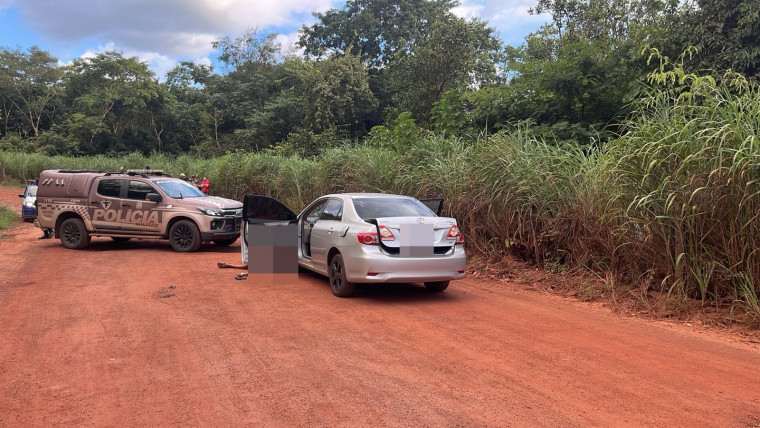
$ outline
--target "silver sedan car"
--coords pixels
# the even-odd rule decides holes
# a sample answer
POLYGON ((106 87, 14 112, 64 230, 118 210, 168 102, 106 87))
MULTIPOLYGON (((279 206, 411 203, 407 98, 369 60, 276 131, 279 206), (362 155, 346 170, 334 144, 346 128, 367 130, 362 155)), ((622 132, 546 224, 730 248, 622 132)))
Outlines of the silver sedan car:
POLYGON ((466 257, 464 247, 464 238, 454 218, 438 216, 441 200, 421 201, 408 196, 374 193, 346 193, 325 195, 312 202, 298 215, 287 213, 271 213, 272 207, 276 205, 278 210, 289 210, 283 205, 268 198, 246 200, 246 204, 254 207, 245 209, 255 219, 256 206, 266 207, 267 217, 297 223, 298 237, 298 266, 328 276, 333 293, 339 297, 352 296, 356 283, 422 282, 429 291, 444 292, 450 281, 465 277, 466 257))

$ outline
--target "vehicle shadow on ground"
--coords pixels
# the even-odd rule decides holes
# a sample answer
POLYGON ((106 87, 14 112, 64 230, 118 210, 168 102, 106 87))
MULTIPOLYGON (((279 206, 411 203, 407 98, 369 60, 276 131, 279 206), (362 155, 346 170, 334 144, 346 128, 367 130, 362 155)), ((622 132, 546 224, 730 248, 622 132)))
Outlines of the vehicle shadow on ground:
MULTIPOLYGON (((369 300, 382 303, 395 304, 403 303, 404 304, 424 302, 428 303, 432 302, 449 303, 461 301, 463 297, 460 293, 454 294, 447 291, 441 292, 431 292, 426 289, 422 283, 380 283, 376 284, 356 284, 356 293, 348 299, 355 300, 369 300)), ((328 279, 324 276, 307 270, 300 270, 298 274, 300 278, 306 278, 318 282, 324 289, 326 293, 332 293, 328 279)), ((452 281, 449 287, 451 289, 457 286, 457 281, 452 281)))
MULTIPOLYGON (((134 251, 138 250, 143 251, 176 252, 172 247, 169 241, 156 239, 133 239, 123 242, 118 242, 108 238, 93 238, 90 244, 86 248, 77 251, 90 252, 123 251, 134 251)), ((235 253, 240 254, 240 245, 222 246, 211 244, 204 244, 195 252, 211 252, 220 254, 235 253)))

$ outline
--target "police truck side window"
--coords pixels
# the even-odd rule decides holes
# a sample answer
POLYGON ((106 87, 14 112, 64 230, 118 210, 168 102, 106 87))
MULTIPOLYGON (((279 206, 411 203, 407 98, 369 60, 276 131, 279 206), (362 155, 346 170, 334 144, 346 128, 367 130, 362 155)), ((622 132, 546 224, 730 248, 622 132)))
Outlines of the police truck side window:
POLYGON ((130 199, 142 200, 146 200, 147 194, 152 193, 157 193, 150 184, 144 182, 138 181, 129 181, 128 192, 127 198, 130 199))
POLYGON ((101 180, 98 185, 97 192, 101 196, 117 198, 120 197, 120 193, 122 180, 106 179, 108 180, 101 180))

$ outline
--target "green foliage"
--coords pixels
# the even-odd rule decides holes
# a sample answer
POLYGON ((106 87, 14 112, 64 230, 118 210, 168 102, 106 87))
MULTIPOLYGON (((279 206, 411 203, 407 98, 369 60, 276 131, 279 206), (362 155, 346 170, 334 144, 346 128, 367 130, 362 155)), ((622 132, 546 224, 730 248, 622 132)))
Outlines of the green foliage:
POLYGON ((697 0, 688 3, 689 6, 679 18, 669 39, 672 49, 671 56, 689 46, 696 47, 697 53, 689 71, 696 71, 702 74, 706 72, 720 72, 724 70, 732 70, 741 74, 748 78, 760 78, 760 3, 754 0, 697 0))
POLYGON ((15 211, 9 208, 2 204, 0 204, 0 230, 6 229, 10 227, 15 223, 19 216, 15 211))
POLYGON ((18 50, 0 49, 0 99, 3 103, 0 105, 6 132, 12 122, 21 135, 38 136, 41 130, 50 124, 55 114, 56 105, 62 89, 60 80, 64 69, 57 64, 57 60, 48 53, 35 46, 24 52, 18 50))
POLYGON ((366 70, 357 57, 347 55, 343 56, 334 56, 318 63, 303 74, 303 95, 305 115, 304 120, 304 128, 320 133, 328 129, 335 127, 346 129, 350 137, 357 137, 365 132, 363 119, 377 108, 378 103, 369 87, 369 77, 366 70))
POLYGON ((331 53, 358 55, 372 69, 382 68, 391 62, 394 54, 400 51, 409 51, 415 43, 429 33, 429 27, 443 18, 451 15, 450 10, 458 4, 452 0, 411 1, 404 0, 375 1, 371 0, 348 0, 342 9, 331 9, 324 13, 313 13, 318 22, 308 27, 302 27, 298 44, 303 48, 307 57, 318 58, 328 57, 331 53))
POLYGON ((492 34, 493 29, 478 21, 466 21, 460 18, 450 17, 433 23, 428 34, 420 38, 412 51, 399 51, 394 54, 393 61, 387 72, 389 86, 394 94, 394 103, 398 109, 409 111, 420 122, 427 124, 431 107, 448 91, 464 89, 497 83, 499 79, 495 65, 501 61, 500 44, 492 34))
POLYGON ((760 154, 757 135, 760 130, 760 89, 740 76, 728 75, 718 83, 711 77, 685 73, 678 64, 670 71, 661 69, 651 75, 652 81, 666 85, 664 90, 654 90, 639 103, 627 130, 610 153, 618 161, 613 179, 630 200, 625 213, 640 234, 637 246, 647 246, 636 259, 641 264, 637 270, 651 270, 668 290, 679 295, 714 301, 738 296, 733 279, 744 277, 756 284, 760 276, 758 250, 760 239, 756 220, 760 207, 760 187, 756 178, 760 168, 760 154))

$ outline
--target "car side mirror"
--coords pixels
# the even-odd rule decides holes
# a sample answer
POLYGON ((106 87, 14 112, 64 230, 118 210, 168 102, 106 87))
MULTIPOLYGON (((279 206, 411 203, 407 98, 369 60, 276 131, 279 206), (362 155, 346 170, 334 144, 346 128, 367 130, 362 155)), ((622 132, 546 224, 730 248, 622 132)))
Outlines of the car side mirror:
POLYGON ((18 196, 21 198, 25 197, 24 196, 24 194, 19 194, 18 196))
POLYGON ((156 193, 148 193, 146 196, 146 200, 154 202, 161 202, 162 200, 162 196, 156 193))

